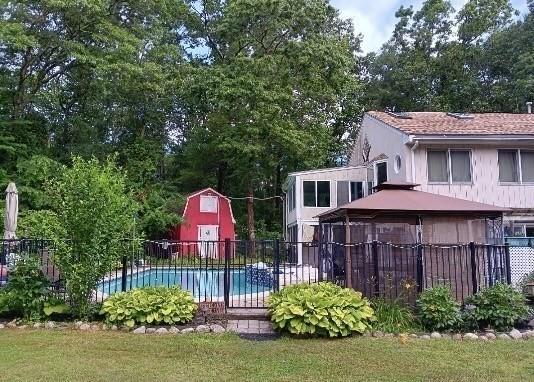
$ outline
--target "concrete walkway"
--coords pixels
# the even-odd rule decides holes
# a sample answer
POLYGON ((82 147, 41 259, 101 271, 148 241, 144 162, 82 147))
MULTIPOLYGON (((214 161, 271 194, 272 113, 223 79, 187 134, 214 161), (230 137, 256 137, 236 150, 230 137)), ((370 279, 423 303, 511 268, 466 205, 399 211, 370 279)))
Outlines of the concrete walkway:
POLYGON ((256 334, 273 334, 275 333, 270 322, 262 320, 229 320, 227 326, 227 331, 232 331, 237 333, 256 334))

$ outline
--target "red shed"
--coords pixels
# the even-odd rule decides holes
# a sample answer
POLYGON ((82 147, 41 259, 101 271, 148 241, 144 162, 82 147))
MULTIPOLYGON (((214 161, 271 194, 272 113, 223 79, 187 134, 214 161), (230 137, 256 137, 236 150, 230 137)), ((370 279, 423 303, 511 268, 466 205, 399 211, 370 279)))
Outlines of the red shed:
MULTIPOLYGON (((187 198, 183 214, 183 222, 171 230, 171 239, 188 242, 224 241, 226 239, 235 240, 235 219, 234 219, 230 200, 226 197, 211 188, 207 188, 190 194, 187 198)), ((198 245, 202 256, 219 257, 219 248, 210 249, 215 245, 198 245), (209 254, 203 252, 210 252, 209 254)))

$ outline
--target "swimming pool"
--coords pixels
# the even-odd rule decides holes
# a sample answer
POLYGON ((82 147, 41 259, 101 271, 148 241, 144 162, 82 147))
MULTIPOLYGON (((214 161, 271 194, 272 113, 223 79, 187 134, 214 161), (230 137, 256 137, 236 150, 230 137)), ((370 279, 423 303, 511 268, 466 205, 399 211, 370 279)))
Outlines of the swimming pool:
MULTIPOLYGON (((142 270, 127 276, 126 281, 126 290, 148 286, 168 286, 179 285, 185 290, 189 291, 197 298, 209 296, 214 297, 224 297, 224 271, 217 269, 163 268, 153 268, 146 270, 142 270)), ((267 292, 270 288, 259 283, 253 283, 247 282, 246 272, 243 268, 242 269, 230 270, 230 295, 237 295, 267 292)), ((100 292, 109 295, 122 290, 122 276, 101 282, 97 288, 100 292)))

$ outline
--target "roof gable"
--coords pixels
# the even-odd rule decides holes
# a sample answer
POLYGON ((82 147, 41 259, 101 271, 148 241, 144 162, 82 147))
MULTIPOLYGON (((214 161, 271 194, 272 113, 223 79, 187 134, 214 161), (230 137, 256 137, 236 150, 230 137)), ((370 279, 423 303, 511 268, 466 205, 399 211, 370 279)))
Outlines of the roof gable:
POLYGON ((459 118, 452 113, 438 112, 411 112, 405 113, 403 118, 397 117, 391 113, 376 111, 369 111, 367 115, 388 125, 406 134, 415 135, 533 135, 534 139, 534 114, 489 113, 469 114, 469 118, 459 118))

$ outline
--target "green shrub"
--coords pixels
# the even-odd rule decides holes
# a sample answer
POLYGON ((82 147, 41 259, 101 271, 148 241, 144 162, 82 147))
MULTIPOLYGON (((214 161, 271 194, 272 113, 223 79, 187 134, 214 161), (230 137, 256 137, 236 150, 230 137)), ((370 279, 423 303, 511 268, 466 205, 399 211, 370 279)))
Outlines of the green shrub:
POLYGON ((38 320, 42 318, 44 304, 49 294, 48 288, 49 282, 43 274, 40 268, 39 260, 32 256, 23 256, 16 264, 15 268, 10 272, 7 284, 0 300, 2 305, 1 311, 7 311, 15 315, 19 315, 26 320, 38 320))
POLYGON ((414 331, 418 330, 418 326, 411 308, 400 301, 396 300, 387 300, 382 298, 371 299, 371 307, 373 308, 376 319, 372 324, 373 329, 391 333, 400 333, 414 331))
POLYGON ((270 296, 268 306, 274 328, 294 334, 303 335, 312 335, 336 337, 341 336, 348 336, 354 332, 362 333, 370 327, 369 323, 373 318, 373 311, 366 299, 362 298, 362 294, 351 289, 343 288, 331 283, 324 282, 310 285, 303 284, 288 286, 270 296))
POLYGON ((460 305, 455 301, 450 292, 449 288, 443 286, 439 286, 424 290, 417 301, 419 317, 421 323, 427 330, 448 330, 456 328, 461 323, 460 305))
POLYGON ((185 323, 192 320, 197 309, 197 306, 189 292, 182 290, 179 286, 169 288, 163 287, 150 287, 139 289, 135 289, 125 292, 117 293, 106 299, 102 305, 101 313, 105 315, 107 322, 132 327, 136 324, 166 324, 185 323))
POLYGON ((503 283, 498 283, 493 286, 482 290, 466 300, 466 304, 473 306, 471 314, 477 322, 480 328, 485 328, 490 326, 496 329, 507 329, 513 326, 519 320, 527 316, 528 310, 525 297, 511 286, 503 283))

